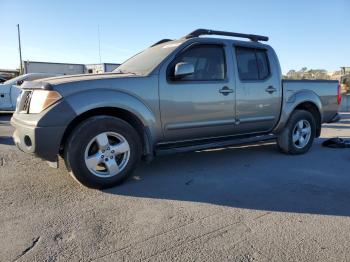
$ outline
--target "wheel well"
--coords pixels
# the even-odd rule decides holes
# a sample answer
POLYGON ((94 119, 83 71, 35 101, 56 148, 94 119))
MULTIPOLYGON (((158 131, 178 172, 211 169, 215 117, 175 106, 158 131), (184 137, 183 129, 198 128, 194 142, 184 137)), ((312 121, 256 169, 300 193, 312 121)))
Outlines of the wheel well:
POLYGON ((149 140, 144 126, 137 116, 130 112, 126 110, 118 108, 110 107, 104 107, 102 108, 98 108, 87 111, 79 115, 72 121, 71 121, 67 127, 61 140, 60 149, 59 153, 62 157, 65 144, 69 136, 75 128, 77 126, 83 121, 91 117, 101 115, 105 115, 117 117, 129 123, 136 130, 140 137, 143 144, 143 155, 145 156, 151 153, 149 144, 149 140))
POLYGON ((297 110, 304 110, 309 112, 314 116, 316 123, 316 137, 319 137, 321 132, 321 116, 320 112, 318 108, 314 103, 310 102, 305 102, 300 104, 294 109, 297 110))

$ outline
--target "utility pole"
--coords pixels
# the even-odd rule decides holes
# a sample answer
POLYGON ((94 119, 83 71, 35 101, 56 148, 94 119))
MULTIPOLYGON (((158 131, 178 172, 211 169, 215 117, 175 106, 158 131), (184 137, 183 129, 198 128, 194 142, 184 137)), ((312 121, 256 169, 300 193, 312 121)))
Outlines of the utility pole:
POLYGON ((17 24, 18 38, 19 49, 20 65, 20 74, 23 74, 23 69, 22 56, 21 45, 20 32, 20 28, 19 24, 17 24))

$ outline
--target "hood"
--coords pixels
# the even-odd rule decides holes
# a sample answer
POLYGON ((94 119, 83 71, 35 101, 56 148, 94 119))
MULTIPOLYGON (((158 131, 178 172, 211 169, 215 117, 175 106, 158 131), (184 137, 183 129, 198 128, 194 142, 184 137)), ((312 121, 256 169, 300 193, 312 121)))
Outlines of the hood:
POLYGON ((44 89, 51 90, 54 86, 59 85, 72 83, 76 83, 88 81, 101 80, 107 80, 121 78, 125 79, 128 78, 139 78, 144 77, 140 75, 128 74, 117 73, 111 72, 112 73, 96 74, 86 74, 70 75, 54 77, 47 78, 30 81, 25 81, 21 86, 22 89, 44 89))
POLYGON ((56 85, 74 82, 86 81, 95 80, 110 79, 117 78, 136 77, 140 77, 133 74, 125 74, 110 72, 112 73, 96 74, 88 74, 68 75, 64 76, 52 77, 33 81, 36 82, 44 82, 51 85, 56 85))

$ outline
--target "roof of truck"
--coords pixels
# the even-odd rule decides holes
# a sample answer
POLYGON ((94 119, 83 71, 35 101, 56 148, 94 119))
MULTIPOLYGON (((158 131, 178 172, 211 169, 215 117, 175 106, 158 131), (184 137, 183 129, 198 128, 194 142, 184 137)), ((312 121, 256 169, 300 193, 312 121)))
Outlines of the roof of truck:
POLYGON ((200 39, 206 41, 230 41, 232 42, 250 46, 268 46, 260 42, 263 41, 268 41, 270 37, 260 35, 252 34, 248 34, 232 32, 212 30, 208 29, 196 29, 188 34, 181 38, 176 40, 170 39, 162 39, 155 43, 151 47, 169 42, 175 42, 173 41, 180 42, 184 42, 193 39, 200 39), (236 39, 237 38, 249 39, 251 41, 244 41, 236 39), (212 36, 223 36, 226 38, 212 37, 212 36), (231 39, 226 37, 235 37, 231 39), (209 37, 202 37, 204 36, 211 36, 209 37))
POLYGON ((197 37, 205 35, 219 35, 232 37, 245 38, 255 42, 262 41, 267 41, 270 39, 266 36, 265 36, 253 34, 238 33, 234 32, 222 31, 206 29, 199 29, 195 30, 183 37, 183 38, 187 39, 195 37, 197 37))

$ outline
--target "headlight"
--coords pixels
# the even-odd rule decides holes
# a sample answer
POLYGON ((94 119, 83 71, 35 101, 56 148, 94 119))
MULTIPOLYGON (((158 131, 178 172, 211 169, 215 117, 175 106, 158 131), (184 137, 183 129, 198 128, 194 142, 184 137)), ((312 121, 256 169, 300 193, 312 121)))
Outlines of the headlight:
POLYGON ((41 112, 62 98, 62 97, 59 93, 55 91, 41 90, 34 90, 32 94, 31 100, 30 103, 29 113, 39 113, 41 112))

